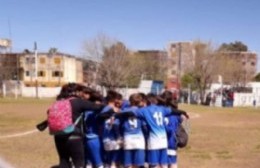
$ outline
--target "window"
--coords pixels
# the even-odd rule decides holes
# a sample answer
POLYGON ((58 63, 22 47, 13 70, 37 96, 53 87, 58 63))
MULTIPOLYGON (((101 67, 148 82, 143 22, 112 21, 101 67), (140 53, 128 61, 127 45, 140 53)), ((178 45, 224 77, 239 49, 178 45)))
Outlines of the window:
POLYGON ((29 64, 30 62, 30 58, 28 57, 26 57, 26 64, 29 64))
POLYGON ((30 72, 28 71, 26 71, 25 74, 26 76, 30 76, 30 72))
POLYGON ((172 49, 173 48, 176 48, 176 44, 171 44, 172 49))
POLYGON ((35 57, 27 57, 25 58, 26 60, 25 59, 26 64, 30 64, 35 63, 35 57))
POLYGON ((39 71, 38 74, 38 76, 43 77, 45 77, 45 71, 39 71))
POLYGON ((54 59, 54 63, 56 64, 60 64, 61 60, 60 58, 56 57, 54 59))
POLYGON ((40 60, 40 62, 41 64, 45 64, 45 60, 46 62, 45 58, 41 57, 40 60))
POLYGON ((59 71, 53 71, 52 74, 53 77, 63 77, 63 72, 59 71))
POLYGON ((176 61, 172 60, 171 61, 171 65, 176 65, 176 61))

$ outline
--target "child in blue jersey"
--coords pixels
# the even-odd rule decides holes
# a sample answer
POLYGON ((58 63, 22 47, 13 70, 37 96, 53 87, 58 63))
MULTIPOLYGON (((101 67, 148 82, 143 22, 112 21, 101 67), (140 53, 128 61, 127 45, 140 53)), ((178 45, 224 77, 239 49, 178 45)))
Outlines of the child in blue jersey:
POLYGON ((87 163, 92 165, 92 167, 101 168, 103 167, 102 154, 101 144, 100 139, 98 132, 96 114, 92 113, 93 112, 88 112, 87 114, 86 112, 85 118, 84 118, 86 130, 85 135, 85 141, 86 161, 87 163))
MULTIPOLYGON (((122 139, 119 132, 119 119, 117 119, 113 116, 109 116, 111 117, 107 118, 103 121, 102 136, 101 136, 103 144, 104 152, 104 158, 105 166, 110 167, 117 167, 119 164, 121 159, 120 156, 121 156, 120 151, 122 143, 122 139)), ((103 109, 101 113, 106 113, 113 108, 115 112, 119 112, 118 103, 119 105, 121 101, 120 98, 121 98, 120 94, 114 91, 108 91, 106 98, 107 103, 108 105, 103 109)))
MULTIPOLYGON (((124 167, 128 167, 128 168, 144 166, 145 160, 145 141, 144 136, 142 131, 143 121, 142 121, 134 116, 133 117, 121 118, 120 122, 121 122, 122 131, 124 144, 123 146, 124 152, 124 157, 123 161, 124 167)), ((132 94, 129 99, 130 103, 130 107, 124 108, 122 111, 122 113, 131 111, 135 113, 138 109, 141 104, 142 100, 142 98, 140 94, 132 94)))
MULTIPOLYGON (((182 117, 180 116, 174 115, 170 115, 165 117, 166 133, 167 131, 168 147, 167 151, 168 157, 168 168, 177 168, 177 147, 176 132, 178 127, 181 123, 182 121, 182 117)), ((164 91, 160 97, 161 99, 159 100, 163 100, 159 103, 163 106, 170 107, 170 108, 177 109, 178 107, 177 101, 178 100, 174 99, 173 94, 169 91, 164 91)))
POLYGON ((174 113, 177 115, 185 114, 187 115, 185 111, 177 110, 175 110, 161 106, 157 105, 158 101, 156 95, 152 94, 148 94, 147 97, 147 106, 140 109, 136 112, 137 117, 144 119, 146 121, 149 133, 147 148, 148 151, 147 156, 148 163, 150 167, 167 167, 168 162, 167 151, 168 144, 167 140, 167 136, 165 126, 164 120, 165 116, 169 115, 173 115, 174 113))
POLYGON ((147 160, 150 167, 158 167, 156 166, 166 167, 168 162, 167 161, 167 137, 164 122, 164 117, 171 114, 171 110, 157 105, 157 99, 155 95, 153 94, 146 95, 148 103, 147 106, 140 109, 136 112, 137 117, 141 118, 142 119, 146 122, 148 130, 148 134, 147 149, 148 150, 147 155, 147 160))
MULTIPOLYGON (((85 148, 86 164, 90 165, 92 167, 99 168, 103 168, 102 151, 99 133, 99 127, 98 129, 99 123, 98 125, 99 121, 97 120, 97 116, 95 113, 91 112, 86 112, 84 117, 85 135, 85 148)), ((94 102, 100 104, 102 101, 102 96, 97 92, 93 93, 92 93, 89 99, 94 102)))
POLYGON ((170 115, 165 118, 166 132, 167 132, 168 146, 167 152, 168 158, 168 168, 177 168, 177 147, 176 134, 175 134, 179 125, 180 123, 181 125, 181 118, 180 116, 170 115))

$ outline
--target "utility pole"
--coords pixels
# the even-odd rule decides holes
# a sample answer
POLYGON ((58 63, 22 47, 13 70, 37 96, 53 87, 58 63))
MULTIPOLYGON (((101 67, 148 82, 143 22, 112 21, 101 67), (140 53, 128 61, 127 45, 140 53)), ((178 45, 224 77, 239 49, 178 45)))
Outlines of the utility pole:
POLYGON ((180 99, 180 92, 181 88, 180 90, 181 86, 181 57, 182 49, 181 42, 179 42, 178 45, 178 69, 177 80, 178 78, 177 83, 179 91, 179 96, 178 96, 180 99))
POLYGON ((35 84, 36 98, 40 98, 38 96, 38 57, 37 48, 37 44, 38 43, 34 42, 34 46, 35 56, 34 54, 35 58, 35 84))

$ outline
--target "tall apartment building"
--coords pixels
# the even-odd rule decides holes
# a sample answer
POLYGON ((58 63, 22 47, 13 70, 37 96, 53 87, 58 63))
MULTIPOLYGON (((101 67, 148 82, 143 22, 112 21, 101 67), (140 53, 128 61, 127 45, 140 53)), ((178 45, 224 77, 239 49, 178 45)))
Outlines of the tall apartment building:
POLYGON ((168 79, 168 87, 170 87, 179 88, 180 80, 181 76, 187 72, 191 71, 195 64, 195 53, 194 46, 193 42, 173 42, 169 44, 167 48, 169 62, 168 60, 168 71, 167 75, 168 79))
MULTIPOLYGON (((180 79, 182 75, 188 72, 191 72, 196 62, 196 55, 195 44, 192 42, 175 42, 169 44, 168 49, 169 64, 168 67, 168 83, 170 87, 173 87, 178 88, 180 83, 180 79)), ((228 52, 223 52, 222 54, 226 57, 228 57, 235 60, 235 61, 240 62, 241 68, 240 66, 241 72, 241 78, 243 78, 243 80, 239 82, 246 83, 252 80, 256 73, 257 58, 257 54, 253 52, 236 52, 230 51, 228 52)), ((231 83, 233 82, 231 81, 226 81, 231 83)))

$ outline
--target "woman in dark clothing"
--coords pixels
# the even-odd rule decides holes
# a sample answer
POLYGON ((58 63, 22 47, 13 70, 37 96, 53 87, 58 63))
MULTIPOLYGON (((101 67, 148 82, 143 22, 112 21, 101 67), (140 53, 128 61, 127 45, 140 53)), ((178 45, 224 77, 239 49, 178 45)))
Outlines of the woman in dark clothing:
MULTIPOLYGON (((54 136, 56 148, 58 153, 60 162, 59 165, 60 168, 71 168, 73 163, 75 168, 83 168, 85 163, 84 160, 85 156, 84 155, 84 140, 82 128, 82 119, 76 126, 74 132, 64 135, 56 135, 54 136)), ((89 110, 89 111, 93 111, 98 112, 102 110, 103 106, 104 105, 98 105, 93 103, 89 101, 78 97, 78 93, 79 85, 74 83, 71 83, 64 85, 61 90, 59 95, 57 96, 57 100, 66 99, 70 98, 70 101, 72 109, 72 118, 73 124, 81 114, 82 113, 89 110)))

